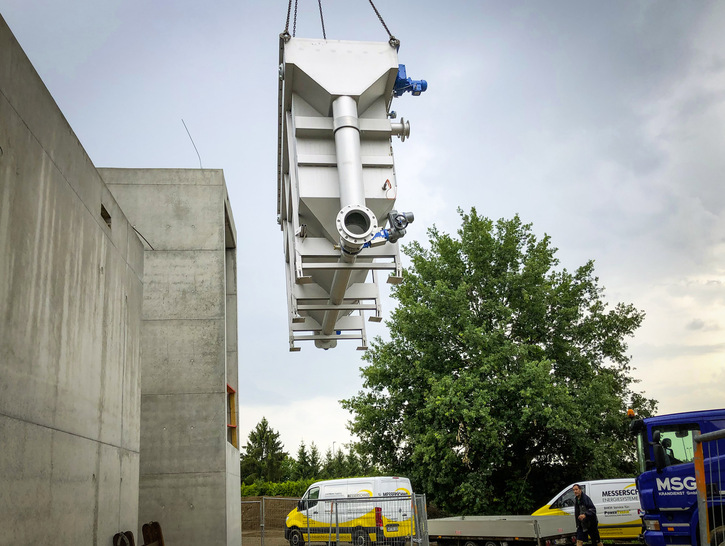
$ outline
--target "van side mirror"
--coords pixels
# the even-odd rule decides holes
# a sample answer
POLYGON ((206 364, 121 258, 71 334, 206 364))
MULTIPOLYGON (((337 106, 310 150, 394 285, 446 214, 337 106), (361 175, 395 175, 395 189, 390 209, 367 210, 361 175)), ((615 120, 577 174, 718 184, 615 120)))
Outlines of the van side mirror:
POLYGON ((304 503, 305 505, 304 500, 302 500, 302 499, 298 501, 297 507, 300 512, 305 510, 304 503))

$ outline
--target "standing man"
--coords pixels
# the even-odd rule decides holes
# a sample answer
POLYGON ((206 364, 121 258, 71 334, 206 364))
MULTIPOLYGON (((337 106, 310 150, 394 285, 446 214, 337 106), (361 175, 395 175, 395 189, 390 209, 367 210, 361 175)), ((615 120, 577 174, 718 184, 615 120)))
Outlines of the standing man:
POLYGON ((600 537, 598 529, 598 522, 596 512, 596 508, 592 501, 582 490, 579 484, 573 485, 573 491, 576 497, 575 502, 575 517, 577 532, 577 541, 576 546, 582 546, 588 535, 596 546, 603 546, 600 537))

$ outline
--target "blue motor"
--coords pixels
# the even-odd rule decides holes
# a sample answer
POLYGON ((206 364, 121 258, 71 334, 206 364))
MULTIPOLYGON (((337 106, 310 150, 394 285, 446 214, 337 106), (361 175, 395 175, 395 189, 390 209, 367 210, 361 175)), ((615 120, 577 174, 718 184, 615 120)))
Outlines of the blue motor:
POLYGON ((401 97, 406 92, 411 92, 414 96, 418 96, 427 89, 427 80, 412 80, 411 78, 407 78, 405 65, 399 63, 399 68, 394 87, 394 97, 401 97))

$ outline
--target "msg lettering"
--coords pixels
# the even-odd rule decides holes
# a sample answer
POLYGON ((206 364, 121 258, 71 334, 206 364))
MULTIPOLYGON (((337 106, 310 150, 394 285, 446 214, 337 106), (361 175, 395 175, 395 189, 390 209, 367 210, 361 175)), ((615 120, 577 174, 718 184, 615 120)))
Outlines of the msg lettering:
POLYGON ((656 477, 657 489, 660 492, 675 492, 687 490, 689 492, 696 492, 696 482, 694 477, 690 476, 684 478, 676 477, 662 479, 656 477))

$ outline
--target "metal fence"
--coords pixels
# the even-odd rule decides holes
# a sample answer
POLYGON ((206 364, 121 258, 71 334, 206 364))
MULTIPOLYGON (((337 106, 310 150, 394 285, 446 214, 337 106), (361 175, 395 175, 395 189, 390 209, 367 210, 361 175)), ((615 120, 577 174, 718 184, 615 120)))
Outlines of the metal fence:
POLYGON ((420 544, 422 546, 429 546, 428 522, 427 517, 427 507, 426 496, 423 494, 418 495, 414 493, 413 498, 415 511, 414 516, 415 525, 414 534, 412 538, 412 543, 420 544))
POLYGON ((725 467, 725 448, 721 449, 725 444, 719 440, 725 439, 725 430, 713 432, 694 436, 695 452, 694 461, 697 492, 700 538, 700 545, 713 544, 718 545, 725 544, 725 467))
POLYGON ((296 507, 299 499, 295 498, 273 497, 242 497, 242 545, 247 546, 287 546, 288 542, 285 536, 285 522, 287 514, 296 507))
POLYGON ((242 499, 242 542, 244 546, 298 546, 311 542, 332 544, 351 543, 357 546, 394 546, 415 545, 428 546, 426 504, 424 495, 394 497, 321 499, 301 501, 295 499, 276 497, 258 497, 242 499), (288 513, 291 519, 287 523, 288 513))

